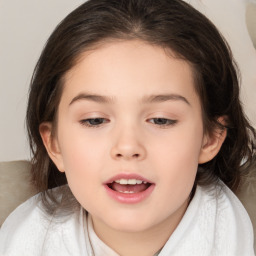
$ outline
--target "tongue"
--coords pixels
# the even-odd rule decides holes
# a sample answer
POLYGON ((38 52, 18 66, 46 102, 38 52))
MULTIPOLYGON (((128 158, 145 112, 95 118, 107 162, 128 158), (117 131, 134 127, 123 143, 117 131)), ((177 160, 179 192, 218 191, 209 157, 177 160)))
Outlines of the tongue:
POLYGON ((134 193, 138 193, 143 191, 147 189, 150 185, 149 183, 143 184, 145 183, 133 185, 122 185, 118 183, 114 182, 115 183, 111 184, 111 188, 116 191, 121 192, 127 191, 131 192, 130 191, 134 193))

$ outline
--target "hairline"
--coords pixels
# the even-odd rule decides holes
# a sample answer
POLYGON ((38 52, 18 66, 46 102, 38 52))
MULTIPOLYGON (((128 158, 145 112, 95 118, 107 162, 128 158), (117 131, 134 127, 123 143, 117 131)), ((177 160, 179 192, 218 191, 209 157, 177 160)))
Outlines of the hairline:
POLYGON ((185 61, 190 67, 193 79, 193 83, 194 89, 199 98, 201 110, 201 115, 203 123, 203 130, 204 134, 212 131, 209 131, 210 127, 207 124, 207 116, 204 109, 203 100, 203 95, 201 95, 200 90, 202 86, 202 81, 200 72, 197 70, 196 66, 187 59, 182 55, 173 50, 171 47, 166 44, 164 45, 159 42, 153 42, 137 35, 137 37, 133 35, 123 33, 119 33, 118 35, 106 37, 99 40, 88 45, 83 47, 81 51, 76 54, 70 61, 71 65, 67 71, 63 73, 56 85, 57 89, 56 110, 51 121, 52 125, 52 137, 55 137, 57 135, 58 121, 58 115, 60 102, 62 97, 65 86, 66 80, 68 76, 72 71, 85 57, 102 48, 109 44, 113 43, 129 41, 137 41, 142 42, 149 45, 158 47, 163 49, 166 55, 171 58, 176 58, 185 61))

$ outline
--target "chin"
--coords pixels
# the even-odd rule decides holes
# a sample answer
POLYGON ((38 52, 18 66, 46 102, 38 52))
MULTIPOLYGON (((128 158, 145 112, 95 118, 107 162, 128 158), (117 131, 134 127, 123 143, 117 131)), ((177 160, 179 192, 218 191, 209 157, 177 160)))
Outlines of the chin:
POLYGON ((106 221, 105 223, 111 228, 120 232, 128 232, 137 233, 145 231, 151 228, 157 224, 156 222, 155 224, 153 219, 151 219, 145 218, 145 214, 144 217, 142 217, 137 214, 137 215, 132 216, 128 214, 122 217, 118 216, 119 217, 112 217, 110 221, 106 221))

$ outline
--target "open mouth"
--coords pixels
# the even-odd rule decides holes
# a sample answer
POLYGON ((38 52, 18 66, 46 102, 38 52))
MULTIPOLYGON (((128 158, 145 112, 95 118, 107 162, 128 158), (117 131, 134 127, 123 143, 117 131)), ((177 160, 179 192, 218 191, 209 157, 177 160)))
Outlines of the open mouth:
POLYGON ((132 194, 139 193, 143 192, 149 188, 149 187, 153 184, 146 181, 135 179, 122 179, 118 180, 114 180, 113 182, 107 184, 107 186, 111 189, 116 192, 127 194, 132 194))

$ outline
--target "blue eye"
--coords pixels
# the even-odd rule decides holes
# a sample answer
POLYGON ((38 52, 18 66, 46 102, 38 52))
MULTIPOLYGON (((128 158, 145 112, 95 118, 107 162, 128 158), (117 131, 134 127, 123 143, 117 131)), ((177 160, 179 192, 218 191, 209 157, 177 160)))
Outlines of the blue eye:
POLYGON ((81 124, 88 127, 98 127, 102 125, 104 123, 108 122, 108 120, 104 118, 91 118, 89 119, 85 119, 80 121, 81 124))
POLYGON ((149 122, 159 126, 163 126, 163 127, 167 126, 171 126, 177 123, 177 120, 173 120, 164 118, 151 118, 153 119, 149 119, 149 122))

